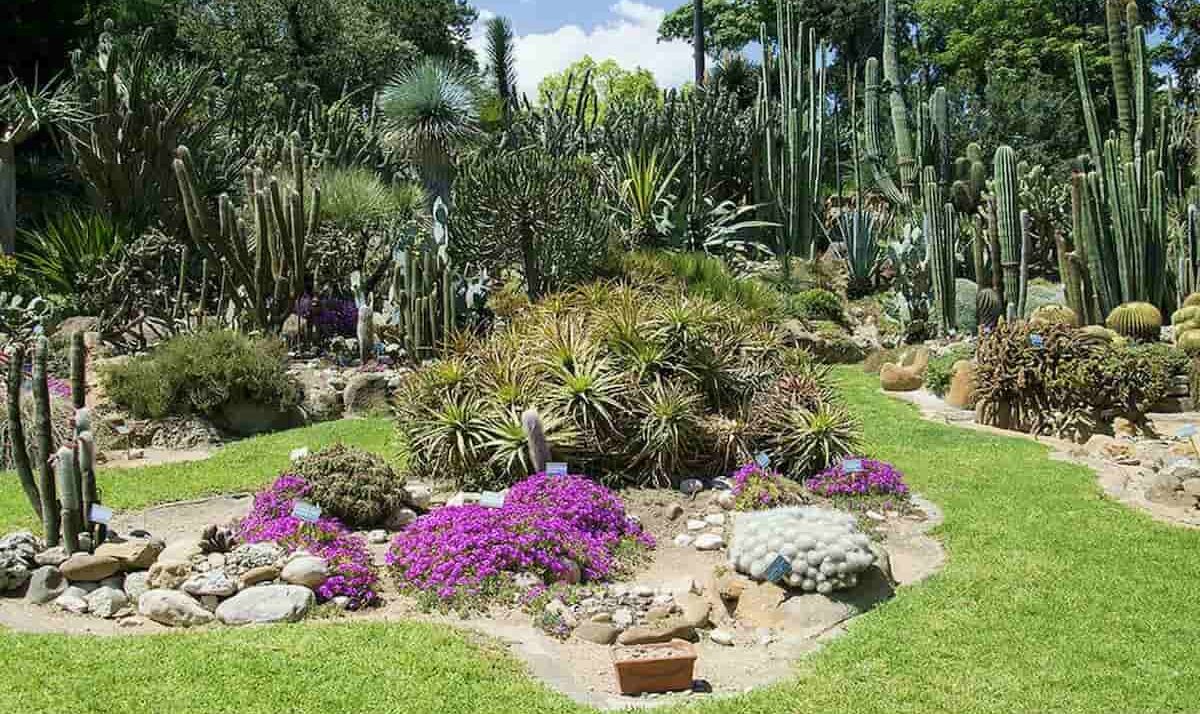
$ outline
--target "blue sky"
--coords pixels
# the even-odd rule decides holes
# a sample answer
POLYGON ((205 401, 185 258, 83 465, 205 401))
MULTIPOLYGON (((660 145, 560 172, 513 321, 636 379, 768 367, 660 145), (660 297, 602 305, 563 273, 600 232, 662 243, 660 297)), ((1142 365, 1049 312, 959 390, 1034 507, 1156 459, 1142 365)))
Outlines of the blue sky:
MULTIPOLYGON (((517 39, 515 50, 519 88, 534 99, 538 83, 547 75, 558 72, 587 54, 599 61, 610 58, 627 68, 641 66, 653 72, 661 86, 678 86, 691 79, 693 71, 690 45, 684 42, 657 43, 657 29, 667 11, 682 3, 671 0, 476 0, 472 3, 479 9, 482 21, 499 14, 512 20, 517 39)), ((478 51, 483 45, 483 32, 475 31, 471 43, 478 51)))

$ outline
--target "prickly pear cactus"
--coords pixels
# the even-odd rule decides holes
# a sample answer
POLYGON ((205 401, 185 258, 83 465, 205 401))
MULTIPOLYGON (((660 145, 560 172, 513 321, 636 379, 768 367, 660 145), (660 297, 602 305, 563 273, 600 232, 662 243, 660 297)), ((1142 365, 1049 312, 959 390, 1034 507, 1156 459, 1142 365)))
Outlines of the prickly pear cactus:
POLYGON ((858 530, 855 518, 847 513, 811 506, 804 506, 741 514, 736 518, 729 554, 731 564, 737 571, 759 580, 778 577, 779 584, 805 591, 824 594, 855 587, 860 575, 875 563, 876 558, 871 549, 869 538, 858 530), (773 565, 787 563, 785 568, 774 570, 773 565))

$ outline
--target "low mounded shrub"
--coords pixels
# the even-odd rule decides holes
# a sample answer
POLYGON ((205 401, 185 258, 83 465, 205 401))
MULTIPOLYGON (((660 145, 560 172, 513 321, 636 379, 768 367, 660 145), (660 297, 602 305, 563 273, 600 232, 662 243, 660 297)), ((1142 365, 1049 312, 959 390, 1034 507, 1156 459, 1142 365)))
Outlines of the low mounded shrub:
POLYGON ((419 519, 394 538, 386 559, 401 589, 435 597, 439 605, 453 605, 498 594, 517 574, 532 573, 546 582, 598 581, 609 577, 618 566, 618 556, 627 542, 653 548, 654 540, 626 515, 622 501, 614 493, 582 476, 552 476, 539 473, 513 486, 501 508, 491 508, 480 505, 440 508, 419 519))
POLYGON ((248 402, 283 412, 299 403, 299 386, 286 371, 286 346, 279 340, 268 338, 252 338, 231 330, 209 330, 175 337, 155 348, 150 354, 107 367, 102 372, 105 392, 114 403, 129 410, 135 418, 161 418, 167 416, 196 414, 208 417, 218 416, 223 408, 231 404, 248 402))
POLYGON ((368 529, 382 525, 389 516, 407 501, 403 477, 397 476, 384 459, 363 450, 336 444, 300 460, 293 467, 295 473, 310 485, 309 498, 327 513, 351 528, 368 529))
POLYGON ((731 491, 735 498, 735 510, 742 511, 762 510, 795 503, 801 500, 793 482, 788 481, 779 473, 763 467, 755 461, 743 466, 733 473, 731 491))
POLYGON ((845 322, 845 316, 841 299, 835 294, 829 291, 817 288, 805 291, 788 297, 788 308, 793 315, 802 319, 811 320, 822 320, 839 323, 845 322))
POLYGON ((365 540, 349 532, 339 520, 325 516, 315 523, 308 523, 293 516, 292 511, 297 500, 312 500, 312 486, 302 478, 294 475, 282 475, 272 486, 256 495, 251 512, 239 523, 238 536, 243 543, 274 542, 290 553, 301 549, 327 561, 331 575, 315 592, 323 601, 342 596, 349 598, 351 610, 372 604, 379 597, 376 588, 378 576, 365 540))
POLYGON ((974 355, 973 346, 955 346, 947 352, 930 360, 925 373, 925 388, 940 397, 944 396, 949 390, 954 374, 954 365, 959 361, 972 359, 974 355))

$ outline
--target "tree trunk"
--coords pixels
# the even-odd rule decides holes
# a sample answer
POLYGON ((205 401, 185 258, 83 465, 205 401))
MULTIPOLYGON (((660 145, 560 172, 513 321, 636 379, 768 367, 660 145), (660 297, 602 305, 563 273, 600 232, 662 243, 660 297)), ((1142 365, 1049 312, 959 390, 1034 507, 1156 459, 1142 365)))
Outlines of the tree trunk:
POLYGON ((703 0, 694 0, 694 16, 693 20, 695 69, 695 82, 697 87, 704 87, 706 75, 706 45, 704 31, 703 0))
POLYGON ((9 256, 15 252, 16 214, 16 180, 15 147, 12 142, 0 141, 0 251, 9 256))

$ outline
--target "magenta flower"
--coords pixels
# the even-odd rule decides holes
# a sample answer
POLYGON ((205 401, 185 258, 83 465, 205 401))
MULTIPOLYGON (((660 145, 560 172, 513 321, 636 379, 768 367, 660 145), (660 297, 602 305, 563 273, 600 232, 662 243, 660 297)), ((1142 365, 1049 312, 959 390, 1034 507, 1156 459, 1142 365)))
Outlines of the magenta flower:
POLYGON ((807 480, 805 485, 808 490, 821 496, 832 497, 838 496, 897 495, 906 495, 910 491, 901 473, 888 463, 869 459, 850 458, 846 460, 861 463, 862 470, 854 472, 846 472, 844 461, 807 480))

